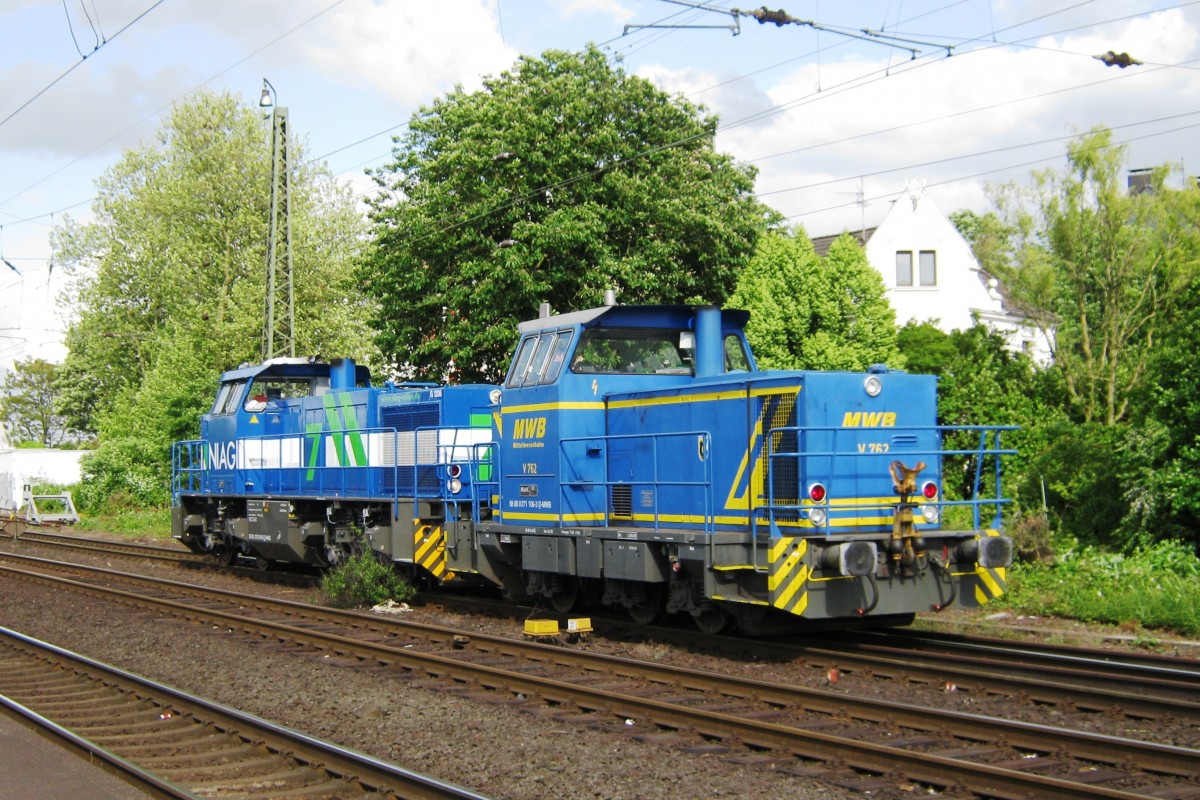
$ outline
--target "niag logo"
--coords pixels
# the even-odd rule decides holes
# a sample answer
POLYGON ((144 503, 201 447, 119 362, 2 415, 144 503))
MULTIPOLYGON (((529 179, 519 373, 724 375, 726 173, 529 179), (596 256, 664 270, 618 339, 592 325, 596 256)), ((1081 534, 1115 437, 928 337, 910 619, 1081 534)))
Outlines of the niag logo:
POLYGON ((846 412, 843 419, 842 427, 852 428, 879 427, 895 427, 896 421, 896 412, 846 412))
POLYGON ((233 470, 236 465, 236 447, 234 442, 210 442, 208 446, 208 463, 205 468, 217 470, 233 470))

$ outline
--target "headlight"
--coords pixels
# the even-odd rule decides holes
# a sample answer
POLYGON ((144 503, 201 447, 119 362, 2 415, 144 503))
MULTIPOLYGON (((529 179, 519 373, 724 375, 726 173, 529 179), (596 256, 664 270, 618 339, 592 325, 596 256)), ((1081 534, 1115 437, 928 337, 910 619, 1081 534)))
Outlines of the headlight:
POLYGON ((869 375, 864 382, 864 388, 869 397, 876 397, 882 392, 882 384, 879 378, 874 375, 869 375))
POLYGON ((499 405, 502 395, 501 389, 496 388, 489 391, 489 400, 492 405, 499 405))
POLYGON ((1013 548, 1012 539, 1007 536, 982 536, 982 537, 961 543, 955 551, 959 561, 975 561, 981 568, 997 568, 1011 566, 1013 558, 1013 548))
POLYGON ((820 565, 828 569, 836 569, 840 575, 855 577, 860 577, 870 574, 875 570, 877 562, 877 549, 874 541, 852 541, 826 548, 820 553, 820 565))
POLYGON ((937 506, 926 505, 921 507, 921 513, 924 519, 928 523, 938 523, 940 516, 937 506))
POLYGON ((822 526, 825 524, 827 516, 825 510, 820 508, 811 508, 808 513, 810 522, 814 525, 818 526, 822 526))
POLYGON ((454 478, 448 481, 447 486, 448 489, 451 494, 458 494, 462 488, 462 482, 458 478, 454 478))

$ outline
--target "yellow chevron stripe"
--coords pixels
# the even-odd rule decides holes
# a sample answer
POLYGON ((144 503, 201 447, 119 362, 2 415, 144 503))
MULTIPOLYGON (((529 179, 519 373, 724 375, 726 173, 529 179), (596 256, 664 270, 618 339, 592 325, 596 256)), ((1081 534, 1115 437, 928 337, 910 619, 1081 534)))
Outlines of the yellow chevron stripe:
POLYGON ((443 528, 426 525, 414 527, 414 550, 413 561, 418 564, 440 580, 449 580, 456 577, 455 573, 448 570, 445 549, 445 536, 443 528))
POLYGON ((803 615, 807 608, 809 595, 807 591, 804 591, 790 609, 786 609, 791 613, 798 616, 803 615))
POLYGON ((781 563, 773 566, 772 572, 768 579, 768 590, 774 592, 782 583, 790 578, 804 554, 799 549, 781 563))
POLYGON ((777 560, 782 557, 784 551, 794 540, 789 537, 780 537, 770 548, 768 552, 768 561, 773 564, 777 560))
MULTIPOLYGON (((774 601, 775 606, 781 608, 786 608, 789 604, 794 596, 807 581, 808 575, 808 565, 803 564, 793 580, 790 582, 785 590, 777 595, 774 601)), ((806 599, 807 592, 802 593, 806 599)))
POLYGON ((977 572, 981 582, 993 598, 999 597, 1003 593, 1003 589, 996 576, 992 574, 992 570, 980 568, 977 572))
POLYGON ((423 530, 429 532, 421 538, 414 537, 414 554, 413 558, 415 562, 423 564, 431 552, 435 552, 437 547, 441 542, 440 529, 435 529, 431 530, 427 525, 423 530))

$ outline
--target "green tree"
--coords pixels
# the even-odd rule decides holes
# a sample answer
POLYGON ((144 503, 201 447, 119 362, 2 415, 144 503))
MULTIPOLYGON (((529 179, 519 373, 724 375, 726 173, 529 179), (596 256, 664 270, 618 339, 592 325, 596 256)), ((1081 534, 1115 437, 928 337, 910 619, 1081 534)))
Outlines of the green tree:
MULTIPOLYGON (((1181 297, 1181 311, 1157 343, 1142 401, 1146 418, 1141 425, 1143 436, 1159 446, 1138 474, 1134 475, 1130 487, 1136 490, 1132 505, 1137 521, 1127 520, 1126 531, 1142 541, 1152 538, 1188 538, 1200 548, 1200 396, 1195 389, 1200 383, 1200 367, 1195 356, 1200 350, 1200 278, 1195 278, 1181 297), (1154 431, 1158 437, 1149 438, 1154 431)), ((1200 190, 1192 189, 1193 201, 1200 201, 1200 190)))
POLYGON ((1178 203, 1164 201, 1163 182, 1168 168, 1154 170, 1151 191, 1129 196, 1119 181, 1125 149, 1111 145, 1111 131, 1097 128, 1068 145, 1068 170, 1061 174, 1050 170, 1036 173, 1032 193, 1008 185, 997 197, 1005 220, 981 237, 990 247, 977 251, 985 268, 1002 279, 1008 298, 1053 337, 1055 365, 1060 369, 1072 414, 1082 421, 1111 425, 1126 419, 1133 398, 1143 380, 1158 337, 1178 306, 1180 292, 1195 271, 1195 222, 1178 203))
POLYGON ((713 150, 717 121, 697 107, 611 65, 603 54, 591 48, 580 54, 551 51, 538 58, 522 57, 512 69, 486 81, 479 91, 456 90, 416 114, 394 149, 394 161, 374 173, 381 190, 373 205, 376 246, 363 264, 363 283, 380 305, 375 320, 380 348, 405 376, 440 380, 451 372, 463 380, 497 381, 504 372, 517 321, 535 316, 542 301, 561 312, 599 304, 606 288, 616 289, 621 302, 722 302, 773 213, 751 197, 754 171, 713 150))
POLYGON ((0 419, 3 419, 13 444, 35 443, 43 447, 54 447, 73 439, 77 433, 69 424, 67 418, 56 411, 58 396, 56 382, 60 367, 44 360, 31 357, 15 363, 0 389, 0 419))
MULTIPOLYGON (((98 453, 95 463, 107 465, 103 476, 92 472, 97 486, 118 487, 126 476, 137 485, 133 495, 144 498, 149 475, 165 490, 171 439, 195 434, 199 412, 210 402, 219 372, 241 362, 258 358, 264 314, 267 214, 270 186, 270 134, 259 113, 228 94, 205 93, 173 109, 153 143, 128 152, 98 180, 94 222, 83 226, 67 221, 55 231, 56 254, 73 279, 67 298, 75 316, 65 338, 69 349, 62 380, 63 406, 73 423, 100 434, 101 448, 121 448, 124 455, 98 453)), ((371 359, 373 352, 365 319, 371 310, 356 287, 353 265, 360 254, 365 228, 347 187, 337 185, 326 168, 305 158, 303 147, 292 146, 292 244, 298 353, 371 359)))
POLYGON ((862 370, 877 362, 899 368, 905 364, 896 344, 895 314, 886 298, 883 280, 867 261, 863 251, 848 234, 836 239, 825 258, 818 257, 803 229, 792 232, 773 231, 761 239, 752 260, 740 274, 729 304, 752 312, 746 331, 761 367, 771 369, 829 369, 862 370))
MULTIPOLYGON (((910 322, 898 332, 898 347, 907 359, 909 371, 938 375, 938 423, 945 425, 1018 425, 1022 429, 1002 436, 1002 445, 1018 449, 1017 457, 1006 457, 1004 463, 1006 493, 1023 495, 1024 504, 1035 508, 1041 505, 1036 477, 1030 478, 1029 458, 1032 452, 1041 451, 1037 422, 1043 414, 1042 397, 1045 377, 1037 372, 1028 356, 1008 350, 1003 336, 978 323, 963 331, 943 332, 930 322, 910 322)), ((972 468, 965 469, 945 468, 946 481, 954 497, 965 497, 974 478, 973 462, 968 459, 956 459, 972 468)), ((947 448, 968 450, 979 445, 979 434, 972 432, 959 432, 946 435, 947 448)))

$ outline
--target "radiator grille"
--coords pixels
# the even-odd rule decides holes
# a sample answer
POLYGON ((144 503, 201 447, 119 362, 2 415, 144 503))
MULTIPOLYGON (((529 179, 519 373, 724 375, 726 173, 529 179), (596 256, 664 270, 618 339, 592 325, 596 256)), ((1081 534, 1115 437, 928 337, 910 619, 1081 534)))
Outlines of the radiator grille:
POLYGON ((612 516, 629 518, 632 517, 632 485, 615 485, 611 487, 611 506, 610 511, 612 516))

